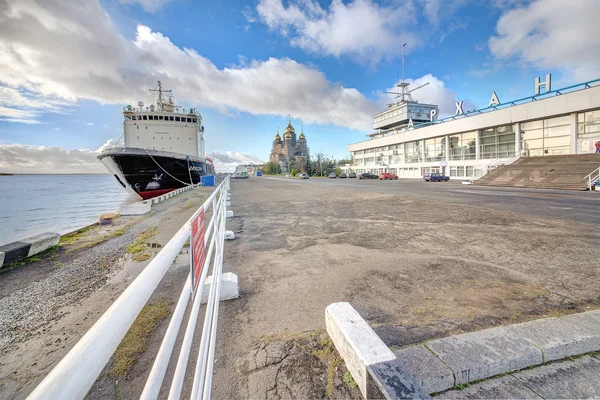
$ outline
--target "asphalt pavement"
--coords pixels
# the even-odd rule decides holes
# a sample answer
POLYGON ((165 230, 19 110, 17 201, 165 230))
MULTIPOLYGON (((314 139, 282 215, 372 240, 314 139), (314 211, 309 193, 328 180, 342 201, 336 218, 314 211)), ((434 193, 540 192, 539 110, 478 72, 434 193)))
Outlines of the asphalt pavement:
POLYGON ((365 180, 355 179, 338 179, 314 178, 306 180, 291 178, 265 177, 262 179, 274 179, 283 180, 296 184, 326 186, 332 188, 346 189, 351 187, 360 192, 367 192, 399 195, 430 200, 515 212, 541 217, 571 221, 593 225, 600 225, 600 192, 590 191, 578 191, 480 186, 462 184, 461 180, 455 180, 448 182, 426 182, 420 179, 400 179, 393 181, 365 180))

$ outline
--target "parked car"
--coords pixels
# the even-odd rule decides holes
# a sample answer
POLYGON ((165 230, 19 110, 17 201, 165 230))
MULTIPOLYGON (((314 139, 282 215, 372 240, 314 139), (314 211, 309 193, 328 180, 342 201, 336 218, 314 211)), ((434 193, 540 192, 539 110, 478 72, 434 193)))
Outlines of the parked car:
POLYGON ((329 174, 329 178, 337 178, 337 176, 335 172, 332 172, 329 174))
POLYGON ((444 175, 440 173, 426 173, 423 177, 424 180, 428 182, 430 181, 434 182, 435 181, 446 181, 446 182, 450 180, 450 177, 444 175))
POLYGON ((398 179, 397 175, 396 175, 392 173, 383 173, 379 175, 379 179, 382 180, 396 180, 398 179))
POLYGON ((378 179, 378 176, 370 173, 362 173, 359 177, 359 179, 378 179))
POLYGON ((247 179, 248 177, 248 175, 247 174, 237 173, 232 176, 233 179, 247 179))
POLYGON ((309 179, 309 176, 305 173, 300 173, 299 175, 298 173, 298 178, 301 179, 309 179))
POLYGON ((348 175, 348 178, 356 178, 356 173, 352 172, 348 175))
POLYGON ((340 178, 347 178, 347 174, 345 173, 341 173, 339 177, 340 178))

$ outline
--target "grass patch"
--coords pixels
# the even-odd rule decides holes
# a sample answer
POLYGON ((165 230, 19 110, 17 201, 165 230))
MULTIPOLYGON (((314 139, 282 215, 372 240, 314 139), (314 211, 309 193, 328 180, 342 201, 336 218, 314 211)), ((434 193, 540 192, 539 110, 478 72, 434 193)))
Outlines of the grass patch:
POLYGON ((115 352, 113 367, 108 371, 108 375, 115 379, 122 376, 126 375, 138 356, 145 351, 149 337, 154 330, 163 319, 167 317, 169 310, 169 303, 159 301, 147 304, 142 310, 125 336, 115 352))
POLYGON ((145 261, 151 258, 151 254, 146 252, 142 253, 138 253, 133 255, 132 257, 134 261, 136 261, 140 262, 145 261))
POLYGON ((131 225, 128 225, 108 233, 102 236, 86 242, 83 233, 88 231, 95 226, 93 226, 83 229, 72 234, 61 237, 61 241, 59 242, 59 246, 67 245, 74 247, 69 247, 67 250, 68 253, 94 247, 108 240, 125 234, 131 225))
POLYGON ((354 389, 358 387, 358 385, 353 378, 350 372, 348 371, 344 374, 343 378, 343 382, 347 384, 351 389, 354 389))
POLYGON ((320 349, 313 351, 313 355, 321 360, 327 367, 327 379, 326 394, 328 398, 332 397, 335 387, 335 379, 338 367, 342 364, 343 361, 335 349, 334 345, 329 336, 325 334, 321 334, 319 338, 318 337, 320 349))
POLYGON ((127 246, 127 252, 134 255, 144 252, 147 248, 147 244, 146 241, 150 238, 154 236, 158 233, 158 228, 154 227, 138 235, 137 236, 133 243, 127 246))

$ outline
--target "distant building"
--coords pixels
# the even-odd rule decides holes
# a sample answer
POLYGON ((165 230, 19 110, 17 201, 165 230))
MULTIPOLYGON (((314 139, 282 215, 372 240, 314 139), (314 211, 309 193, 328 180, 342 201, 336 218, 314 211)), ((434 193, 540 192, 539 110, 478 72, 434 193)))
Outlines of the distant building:
POLYGON ((297 141, 295 130, 288 119, 288 126, 285 128, 283 141, 278 131, 273 141, 269 162, 276 162, 280 164, 283 172, 288 172, 290 164, 293 160, 293 168, 302 172, 306 171, 307 162, 309 158, 309 150, 303 129, 297 141))
POLYGON ((380 173, 389 172, 408 178, 420 178, 428 172, 440 172, 453 177, 478 177, 491 166, 509 163, 520 157, 527 157, 595 153, 595 142, 600 142, 600 79, 556 90, 551 90, 551 77, 549 73, 544 81, 540 77, 534 78, 534 96, 501 103, 495 90, 488 106, 479 110, 463 111, 461 101, 456 101, 456 114, 441 119, 437 119, 438 109, 436 105, 419 103, 407 95, 416 90, 407 90, 407 83, 401 82, 396 85, 402 90, 397 95, 397 101, 391 104, 383 111, 373 116, 373 133, 368 135, 368 140, 348 145, 353 157, 353 165, 341 167, 345 171, 380 173))
POLYGON ((243 165, 237 165, 236 168, 235 173, 247 173, 251 175, 254 175, 258 170, 262 170, 264 164, 247 164, 243 165))

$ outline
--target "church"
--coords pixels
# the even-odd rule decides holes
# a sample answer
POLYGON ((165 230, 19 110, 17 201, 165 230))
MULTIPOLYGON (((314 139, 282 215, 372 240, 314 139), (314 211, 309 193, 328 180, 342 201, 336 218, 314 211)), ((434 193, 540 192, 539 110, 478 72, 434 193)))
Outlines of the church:
POLYGON ((302 172, 306 171, 307 164, 309 157, 309 150, 303 129, 297 141, 295 130, 288 119, 288 124, 284 132, 283 141, 278 130, 273 142, 271 153, 269 161, 278 163, 281 165, 283 173, 289 172, 292 168, 302 172))

